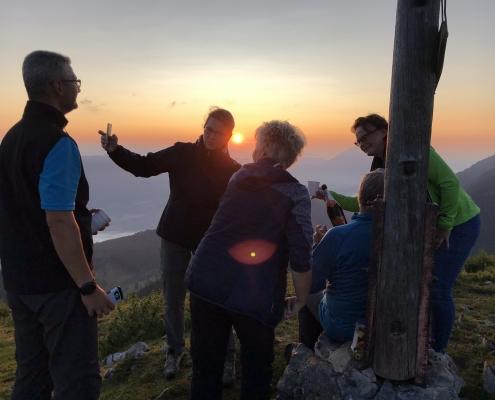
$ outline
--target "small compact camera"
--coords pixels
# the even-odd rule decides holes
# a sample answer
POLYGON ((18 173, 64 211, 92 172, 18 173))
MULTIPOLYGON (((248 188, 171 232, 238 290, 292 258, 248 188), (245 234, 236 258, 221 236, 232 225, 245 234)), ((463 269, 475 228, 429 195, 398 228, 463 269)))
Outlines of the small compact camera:
POLYGON ((108 293, 107 291, 107 296, 112 303, 115 304, 119 302, 124 298, 122 289, 119 287, 113 287, 108 293))

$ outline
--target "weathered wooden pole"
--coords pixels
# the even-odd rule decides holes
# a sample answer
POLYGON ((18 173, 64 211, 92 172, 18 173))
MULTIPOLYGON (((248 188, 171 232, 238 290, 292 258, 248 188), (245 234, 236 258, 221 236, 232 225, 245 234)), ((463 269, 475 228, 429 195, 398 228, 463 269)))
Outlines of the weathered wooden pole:
POLYGON ((388 140, 386 157, 384 233, 381 252, 378 258, 376 300, 372 353, 374 372, 385 378, 395 380, 406 380, 415 377, 417 356, 418 320, 423 269, 427 188, 427 172, 435 88, 437 81, 434 62, 436 58, 440 0, 398 0, 392 74, 388 140))

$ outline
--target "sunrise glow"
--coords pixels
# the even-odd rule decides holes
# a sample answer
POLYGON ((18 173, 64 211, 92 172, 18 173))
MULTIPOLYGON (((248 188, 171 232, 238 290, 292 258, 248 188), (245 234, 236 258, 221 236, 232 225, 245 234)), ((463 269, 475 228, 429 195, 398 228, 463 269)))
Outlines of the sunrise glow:
MULTIPOLYGON (((224 107, 234 115, 237 130, 230 141, 234 155, 248 159, 253 150, 255 129, 262 123, 274 119, 286 120, 298 126, 305 134, 308 141, 303 156, 330 158, 352 147, 353 141, 350 127, 356 117, 374 112, 388 117, 396 6, 391 1, 363 2, 359 13, 347 2, 314 2, 311 7, 301 2, 248 2, 219 2, 212 5, 197 1, 181 3, 151 2, 148 6, 125 0, 116 7, 94 0, 66 5, 67 20, 60 21, 55 3, 28 0, 20 2, 6 2, 0 14, 0 37, 7 38, 2 45, 2 95, 0 101, 0 138, 22 115, 26 99, 21 70, 24 56, 37 48, 56 51, 70 56, 75 74, 83 82, 78 98, 79 108, 67 115, 69 133, 76 139, 82 154, 102 155, 98 130, 104 130, 110 120, 121 144, 140 152, 155 151, 178 142, 195 142, 201 134, 205 117, 212 106, 224 107), (120 21, 110 28, 108 20, 120 21), (211 24, 218 19, 224 23, 211 24)), ((432 143, 449 161, 455 158, 476 161, 493 153, 495 130, 488 122, 495 105, 495 55, 492 41, 494 25, 489 17, 495 12, 495 2, 485 2, 483 7, 472 7, 458 0, 449 6, 449 36, 443 73, 436 92, 432 136, 432 143)))
POLYGON ((244 135, 241 133, 237 132, 232 135, 232 139, 231 139, 234 144, 240 144, 244 142, 244 135))

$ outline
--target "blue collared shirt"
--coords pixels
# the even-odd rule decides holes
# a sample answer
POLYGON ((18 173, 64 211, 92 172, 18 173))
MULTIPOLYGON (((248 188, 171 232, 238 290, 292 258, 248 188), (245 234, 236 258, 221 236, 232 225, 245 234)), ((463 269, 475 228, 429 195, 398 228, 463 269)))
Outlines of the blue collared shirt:
POLYGON ((62 137, 51 150, 45 159, 38 186, 41 202, 41 209, 48 211, 71 211, 75 209, 75 200, 81 172, 81 160, 79 151, 74 141, 68 137, 62 137))

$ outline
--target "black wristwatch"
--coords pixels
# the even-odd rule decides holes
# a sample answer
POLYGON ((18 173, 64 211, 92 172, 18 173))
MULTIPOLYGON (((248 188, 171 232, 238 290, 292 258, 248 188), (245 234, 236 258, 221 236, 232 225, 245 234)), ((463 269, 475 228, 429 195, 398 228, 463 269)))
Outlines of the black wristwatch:
POLYGON ((93 280, 85 283, 79 287, 79 291, 82 296, 85 296, 90 295, 94 293, 97 287, 96 281, 94 280, 93 280))

